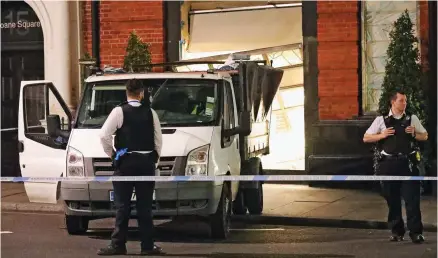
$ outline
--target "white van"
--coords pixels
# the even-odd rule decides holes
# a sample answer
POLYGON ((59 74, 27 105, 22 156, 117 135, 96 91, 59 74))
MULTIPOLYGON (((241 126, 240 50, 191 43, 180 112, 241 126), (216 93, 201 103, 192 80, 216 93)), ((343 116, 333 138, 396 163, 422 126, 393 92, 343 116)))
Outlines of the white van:
MULTIPOLYGON (((280 83, 283 71, 251 61, 241 61, 238 68, 227 71, 215 71, 188 73, 178 72, 150 73, 131 73, 92 75, 87 79, 77 114, 74 118, 53 84, 48 81, 22 81, 19 108, 19 124, 20 164, 23 177, 90 177, 111 176, 113 172, 110 159, 104 152, 99 139, 99 131, 112 109, 126 100, 125 81, 134 78, 141 80, 154 97, 152 106, 160 118, 163 136, 163 147, 158 167, 160 176, 206 175, 210 176, 229 175, 261 175, 263 171, 259 156, 269 153, 269 128, 270 106, 280 83)), ((154 197, 154 217, 198 216, 209 220, 212 237, 227 238, 232 211, 236 214, 261 214, 263 207, 262 182, 232 182, 212 181, 208 182, 157 182, 154 197)), ((60 198, 65 206, 66 227, 70 234, 80 234, 86 231, 90 220, 115 216, 112 182, 57 181, 51 182, 25 182, 26 192, 31 202, 54 203, 60 198)), ((135 205, 132 206, 132 217, 136 216, 135 205)))

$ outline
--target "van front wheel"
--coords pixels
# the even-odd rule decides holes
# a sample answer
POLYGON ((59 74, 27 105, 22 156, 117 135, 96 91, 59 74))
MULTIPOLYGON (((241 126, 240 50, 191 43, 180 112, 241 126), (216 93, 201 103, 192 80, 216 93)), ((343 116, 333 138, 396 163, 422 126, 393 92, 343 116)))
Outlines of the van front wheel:
POLYGON ((211 217, 210 226, 211 232, 211 236, 216 239, 226 239, 229 233, 230 229, 231 219, 232 205, 231 196, 231 192, 229 184, 224 184, 223 187, 221 197, 216 213, 211 217))
POLYGON ((71 235, 78 235, 86 233, 88 229, 89 219, 85 217, 77 216, 65 215, 65 222, 67 230, 67 232, 71 235))

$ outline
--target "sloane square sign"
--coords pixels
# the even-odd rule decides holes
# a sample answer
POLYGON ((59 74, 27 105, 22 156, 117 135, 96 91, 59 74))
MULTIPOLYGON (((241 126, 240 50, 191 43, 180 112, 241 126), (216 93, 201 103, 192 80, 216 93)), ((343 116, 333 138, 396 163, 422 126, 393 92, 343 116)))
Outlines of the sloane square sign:
POLYGON ((31 7, 24 2, 13 2, 2 2, 1 19, 0 29, 1 28, 2 43, 10 43, 14 45, 18 43, 22 44, 26 42, 33 44, 44 41, 42 29, 42 25, 38 18, 36 14, 31 7))
POLYGON ((41 27, 41 23, 39 21, 37 22, 31 22, 24 20, 20 20, 16 22, 11 22, 1 23, 0 26, 1 29, 6 29, 23 28, 30 28, 41 27))

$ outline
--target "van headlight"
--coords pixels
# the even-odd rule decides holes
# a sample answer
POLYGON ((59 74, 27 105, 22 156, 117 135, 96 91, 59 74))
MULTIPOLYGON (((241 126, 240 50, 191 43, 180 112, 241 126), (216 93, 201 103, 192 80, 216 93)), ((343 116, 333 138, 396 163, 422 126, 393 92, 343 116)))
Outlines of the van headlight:
POLYGON ((185 175, 188 176, 198 176, 207 175, 208 158, 209 150, 209 145, 206 145, 199 148, 195 149, 188 154, 187 163, 185 170, 185 175))
POLYGON ((71 147, 69 147, 67 153, 67 176, 70 177, 83 177, 85 176, 84 169, 84 160, 83 156, 81 152, 71 147))

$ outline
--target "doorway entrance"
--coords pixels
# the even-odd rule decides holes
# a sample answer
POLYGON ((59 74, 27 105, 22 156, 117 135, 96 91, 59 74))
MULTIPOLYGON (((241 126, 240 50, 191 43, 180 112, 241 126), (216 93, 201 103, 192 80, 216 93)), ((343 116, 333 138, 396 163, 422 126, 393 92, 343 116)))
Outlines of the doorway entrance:
POLYGON ((44 79, 44 44, 42 28, 37 15, 29 5, 23 1, 1 1, 2 12, 1 21, 1 34, 2 38, 1 57, 2 62, 1 73, 1 147, 2 149, 1 156, 2 161, 1 170, 1 176, 20 176, 17 133, 18 115, 18 105, 21 80, 40 80, 44 79))

